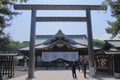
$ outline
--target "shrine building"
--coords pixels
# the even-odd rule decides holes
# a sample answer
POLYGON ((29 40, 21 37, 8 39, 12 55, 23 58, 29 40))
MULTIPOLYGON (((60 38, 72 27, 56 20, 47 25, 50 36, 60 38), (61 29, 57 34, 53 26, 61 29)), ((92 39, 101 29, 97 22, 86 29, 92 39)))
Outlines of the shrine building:
MULTIPOLYGON (((66 35, 60 30, 54 35, 36 35, 35 46, 35 65, 38 66, 54 66, 58 67, 60 66, 64 66, 64 62, 78 61, 84 57, 86 59, 88 59, 88 44, 86 35, 66 35)), ((29 47, 30 46, 19 49, 20 53, 21 53, 25 56, 28 56, 29 58, 29 47)), ((94 47, 94 49, 98 49, 96 48, 94 47)))

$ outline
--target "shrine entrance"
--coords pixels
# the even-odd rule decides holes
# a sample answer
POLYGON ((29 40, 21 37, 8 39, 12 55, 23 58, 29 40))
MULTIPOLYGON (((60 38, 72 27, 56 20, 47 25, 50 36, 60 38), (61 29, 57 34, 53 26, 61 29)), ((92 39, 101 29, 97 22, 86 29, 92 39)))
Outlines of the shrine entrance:
POLYGON ((73 51, 69 51, 71 52, 42 52, 42 56, 40 57, 37 56, 36 60, 37 60, 35 64, 36 67, 40 67, 48 70, 49 68, 52 69, 50 68, 57 69, 68 69, 68 66, 70 69, 71 62, 78 62, 80 60, 79 57, 79 52, 75 51, 77 52, 73 51))
POLYGON ((31 13, 31 27, 30 42, 30 48, 29 59, 29 63, 28 78, 34 78, 34 74, 35 60, 35 36, 36 26, 36 22, 42 22, 40 21, 44 22, 42 21, 47 22, 45 21, 54 22, 52 21, 56 22, 60 21, 63 22, 61 21, 68 22, 87 22, 87 28, 88 44, 88 49, 89 63, 90 75, 93 76, 95 75, 94 60, 93 46, 92 41, 92 32, 91 17, 91 12, 89 11, 94 10, 104 10, 100 8, 100 5, 20 5, 18 4, 13 7, 17 10, 29 10, 33 11, 31 13), (85 10, 86 12, 86 17, 36 17, 36 11, 38 10, 85 10))

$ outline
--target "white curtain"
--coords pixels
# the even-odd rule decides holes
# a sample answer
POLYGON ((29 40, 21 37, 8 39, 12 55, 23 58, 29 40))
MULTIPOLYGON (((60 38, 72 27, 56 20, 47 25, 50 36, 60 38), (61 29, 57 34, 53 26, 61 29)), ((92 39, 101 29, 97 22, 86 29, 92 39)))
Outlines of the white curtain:
POLYGON ((53 61, 57 59, 61 59, 69 61, 77 61, 78 59, 78 52, 42 52, 42 58, 40 58, 44 61, 53 61))

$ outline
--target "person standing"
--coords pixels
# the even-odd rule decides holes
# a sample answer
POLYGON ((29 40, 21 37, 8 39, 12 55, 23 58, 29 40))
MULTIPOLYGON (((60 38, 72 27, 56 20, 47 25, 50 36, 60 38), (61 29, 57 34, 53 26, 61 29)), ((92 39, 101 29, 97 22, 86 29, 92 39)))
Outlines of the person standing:
POLYGON ((80 61, 75 61, 76 66, 78 69, 80 73, 81 66, 79 62, 80 61))
POLYGON ((76 71, 76 63, 74 62, 73 61, 71 65, 72 69, 72 74, 73 78, 77 78, 76 71))
POLYGON ((86 78, 86 73, 87 65, 87 61, 84 60, 83 62, 83 66, 84 78, 86 78))

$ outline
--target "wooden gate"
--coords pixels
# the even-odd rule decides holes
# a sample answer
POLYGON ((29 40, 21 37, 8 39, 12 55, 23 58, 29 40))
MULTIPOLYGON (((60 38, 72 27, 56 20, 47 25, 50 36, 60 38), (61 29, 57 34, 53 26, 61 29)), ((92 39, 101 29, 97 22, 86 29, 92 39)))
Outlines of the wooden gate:
POLYGON ((113 69, 113 56, 111 55, 101 54, 99 54, 95 56, 96 66, 96 70, 97 72, 101 72, 111 74, 113 74, 114 70, 113 69))

